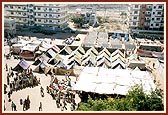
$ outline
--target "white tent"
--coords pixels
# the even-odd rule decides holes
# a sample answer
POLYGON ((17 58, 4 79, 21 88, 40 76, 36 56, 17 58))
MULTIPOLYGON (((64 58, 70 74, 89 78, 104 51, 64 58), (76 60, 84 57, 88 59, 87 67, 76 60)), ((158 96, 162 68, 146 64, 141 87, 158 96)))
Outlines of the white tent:
POLYGON ((118 59, 116 60, 111 64, 111 68, 113 69, 117 68, 117 66, 123 67, 121 68, 123 69, 127 68, 126 67, 125 63, 122 63, 124 62, 119 59, 118 59))
POLYGON ((99 54, 106 53, 110 58, 111 53, 105 48, 103 50, 99 52, 99 54))
POLYGON ((125 54, 121 52, 120 49, 116 49, 111 55, 112 57, 119 53, 122 57, 126 57, 123 55, 125 54))
POLYGON ((86 53, 84 49, 80 46, 75 50, 77 51, 82 55, 84 55, 86 53))
POLYGON ((132 70, 112 69, 108 69, 97 67, 85 67, 81 73, 77 82, 74 87, 74 90, 78 90, 88 92, 93 92, 103 94, 117 94, 126 95, 128 91, 131 87, 132 86, 136 84, 142 84, 144 89, 145 94, 146 93, 150 93, 150 91, 155 89, 156 87, 151 76, 150 76, 148 80, 143 77, 150 75, 149 73, 140 71, 134 71, 134 74, 131 73, 133 72, 132 70), (144 76, 140 78, 137 77, 141 75, 144 76), (93 71, 90 71, 91 70, 93 71))

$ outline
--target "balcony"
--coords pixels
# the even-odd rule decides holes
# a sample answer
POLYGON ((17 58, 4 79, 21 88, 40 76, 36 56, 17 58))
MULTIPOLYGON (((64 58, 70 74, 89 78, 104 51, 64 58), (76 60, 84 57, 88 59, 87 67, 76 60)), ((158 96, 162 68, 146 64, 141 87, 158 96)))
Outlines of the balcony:
POLYGON ((150 19, 145 19, 145 22, 150 22, 150 19))
POLYGON ((152 8, 151 7, 147 7, 146 10, 151 11, 152 11, 152 8))
POLYGON ((146 13, 145 16, 151 16, 151 13, 146 13))
POLYGON ((164 23, 164 20, 161 20, 161 23, 164 23))

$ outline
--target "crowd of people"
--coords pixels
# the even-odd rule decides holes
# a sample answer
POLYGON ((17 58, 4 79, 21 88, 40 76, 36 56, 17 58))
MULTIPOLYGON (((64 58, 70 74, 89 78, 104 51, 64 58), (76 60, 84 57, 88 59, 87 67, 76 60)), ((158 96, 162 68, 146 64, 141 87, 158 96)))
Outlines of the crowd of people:
POLYGON ((62 79, 63 80, 58 80, 58 78, 56 76, 52 75, 51 76, 51 81, 49 86, 47 86, 47 93, 49 93, 53 98, 56 102, 57 108, 61 108, 61 111, 65 110, 63 109, 67 110, 67 103, 71 104, 70 105, 70 107, 71 111, 75 110, 75 109, 77 105, 75 102, 75 93, 77 92, 73 91, 72 86, 72 82, 69 76, 67 74, 65 77, 66 80, 62 79))
MULTIPOLYGON (((13 68, 10 68, 8 73, 7 74, 7 85, 9 85, 10 91, 10 92, 15 91, 21 90, 25 88, 30 87, 38 86, 40 84, 40 80, 38 80, 36 76, 33 74, 32 69, 25 70, 19 73, 15 73, 14 75, 14 73, 12 69, 13 68)), ((8 72, 7 66, 6 69, 8 72)))
MULTIPOLYGON (((11 96, 13 92, 14 91, 18 91, 28 87, 32 87, 32 88, 39 85, 40 83, 40 79, 37 79, 37 78, 33 73, 31 68, 26 70, 21 71, 23 72, 16 72, 15 74, 12 68, 13 67, 8 67, 7 63, 5 66, 5 70, 7 71, 7 84, 4 84, 4 94, 7 94, 8 98, 8 102, 11 102, 11 105, 12 111, 17 111, 16 107, 17 107, 13 100, 12 101, 11 96), (7 88, 9 89, 7 92, 7 88)), ((24 102, 23 99, 20 99, 20 105, 23 105, 23 111, 28 110, 30 107, 30 100, 28 95, 26 100, 25 98, 24 102)), ((5 106, 4 109, 5 110, 6 110, 5 106)), ((4 101, 5 103, 5 100, 4 101)))

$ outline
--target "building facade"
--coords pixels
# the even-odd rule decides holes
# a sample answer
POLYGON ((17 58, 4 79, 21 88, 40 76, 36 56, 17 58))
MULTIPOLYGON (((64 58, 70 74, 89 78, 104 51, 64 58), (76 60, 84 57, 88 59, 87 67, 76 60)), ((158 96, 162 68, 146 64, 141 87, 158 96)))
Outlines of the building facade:
POLYGON ((5 4, 4 6, 5 12, 4 14, 5 18, 12 19, 14 19, 15 20, 17 25, 34 26, 38 26, 47 27, 53 30, 62 29, 67 27, 67 18, 68 20, 67 13, 67 5, 61 4, 5 4))
POLYGON ((129 7, 129 25, 130 29, 149 30, 154 31, 163 31, 164 29, 164 4, 130 4, 129 7))
POLYGON ((4 27, 5 37, 9 36, 12 37, 16 35, 16 25, 15 20, 11 19, 5 19, 4 22, 4 27))

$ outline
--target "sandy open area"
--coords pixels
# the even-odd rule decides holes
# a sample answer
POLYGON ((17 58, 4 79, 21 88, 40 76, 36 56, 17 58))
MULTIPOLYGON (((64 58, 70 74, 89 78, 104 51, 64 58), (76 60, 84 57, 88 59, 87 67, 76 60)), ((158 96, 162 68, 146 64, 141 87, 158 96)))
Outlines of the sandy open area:
MULTIPOLYGON (((43 110, 42 112, 62 112, 61 109, 56 107, 56 103, 55 100, 52 99, 51 95, 47 93, 46 86, 48 86, 50 83, 51 78, 50 75, 46 76, 44 74, 34 73, 37 77, 38 78, 40 78, 41 83, 42 84, 33 88, 28 88, 20 90, 16 92, 17 91, 14 91, 11 97, 12 101, 16 104, 17 108, 17 112, 23 112, 23 111, 23 106, 19 104, 20 102, 20 98, 24 99, 23 100, 27 98, 28 94, 29 95, 31 103, 30 104, 30 109, 26 110, 28 111, 24 111, 25 112, 39 112, 38 110, 40 103, 41 102, 42 102, 42 106, 43 110), (44 97, 41 97, 40 90, 41 85, 44 89, 44 97)), ((8 102, 8 98, 7 94, 1 93, 3 94, 2 99, 3 100, 5 100, 5 104, 4 103, 2 104, 4 107, 4 104, 6 109, 7 110, 3 112, 12 112, 11 103, 12 102, 8 102)), ((12 57, 10 60, 6 60, 4 57, 4 64, 2 65, 8 64, 8 67, 15 67, 18 63, 21 60, 17 60, 12 57)), ((6 73, 5 68, 3 65, 3 78, 2 76, 3 83, 7 84, 7 78, 6 80, 7 71, 6 73)), ((57 76, 60 80, 65 78, 65 76, 57 76)), ((63 110, 66 111, 71 111, 70 109, 70 105, 68 104, 67 106, 68 110, 63 110)), ((71 75, 71 80, 74 81, 77 79, 71 75)), ((9 47, 5 47, 4 53, 7 52, 8 48, 9 47)), ((31 65, 30 68, 34 69, 37 66, 31 65)), ((30 64, 32 64, 34 62, 32 61, 26 61, 30 64)), ((78 97, 76 96, 77 101, 80 101, 78 97)), ((8 85, 7 91, 9 91, 9 87, 8 85)))

